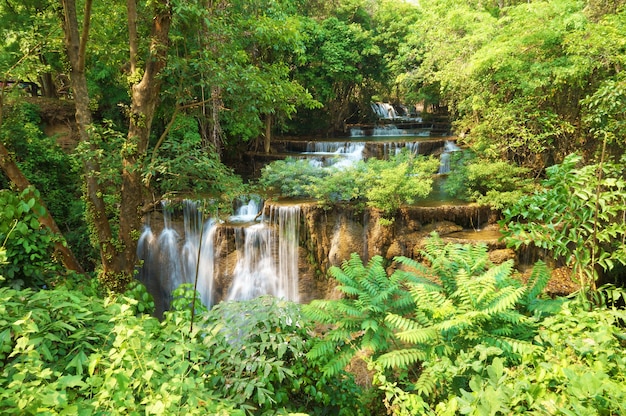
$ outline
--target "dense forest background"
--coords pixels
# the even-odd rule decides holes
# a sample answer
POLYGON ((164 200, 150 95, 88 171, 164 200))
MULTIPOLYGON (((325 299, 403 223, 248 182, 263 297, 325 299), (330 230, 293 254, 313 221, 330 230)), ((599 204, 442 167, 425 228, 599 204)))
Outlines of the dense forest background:
POLYGON ((289 412, 361 414, 508 414, 534 411, 539 414, 623 414, 625 365, 621 290, 599 286, 607 276, 621 276, 626 259, 626 184, 624 176, 626 129, 626 0, 479 1, 297 0, 129 0, 124 2, 5 0, 0 3, 0 129, 2 280, 0 315, 0 412, 13 413, 221 413, 285 414, 289 412), (530 282, 519 283, 512 264, 491 267, 480 248, 446 247, 435 238, 426 250, 427 266, 399 259, 415 272, 389 275, 378 258, 365 266, 354 257, 331 273, 345 293, 344 300, 314 302, 306 307, 265 299, 200 312, 202 324, 194 327, 194 292, 181 290, 179 304, 160 322, 142 312, 150 312, 150 298, 133 279, 137 262, 137 242, 145 213, 164 197, 200 196, 214 201, 213 211, 228 212, 234 199, 257 184, 235 173, 243 152, 272 154, 274 141, 281 136, 331 137, 346 134, 347 125, 374 121, 371 102, 387 102, 420 109, 423 117, 445 111, 464 152, 448 182, 450 193, 501 209, 503 233, 513 247, 533 244, 570 265, 583 290, 576 299, 542 299, 541 291, 549 274, 540 263, 530 282), (246 313, 236 309, 249 307, 256 319, 244 324, 249 337, 222 330, 224 322, 246 313), (63 131, 45 131, 45 125, 66 123, 63 131), (359 372, 370 374, 367 382, 354 382, 359 372), (334 327, 323 334, 316 323, 334 327))

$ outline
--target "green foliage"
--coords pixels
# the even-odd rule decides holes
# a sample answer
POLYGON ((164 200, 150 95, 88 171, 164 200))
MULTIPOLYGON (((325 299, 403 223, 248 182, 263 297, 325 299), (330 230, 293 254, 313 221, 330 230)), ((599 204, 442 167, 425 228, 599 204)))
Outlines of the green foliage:
POLYGON ((209 148, 203 147, 197 121, 191 116, 178 115, 166 139, 159 150, 157 157, 151 161, 144 175, 145 181, 154 178, 155 188, 161 195, 184 194, 204 195, 208 197, 216 198, 225 203, 244 192, 244 186, 241 179, 220 161, 219 156, 209 148))
POLYGON ((306 357, 311 345, 309 334, 311 323, 301 315, 299 305, 271 297, 266 296, 243 302, 224 302, 216 305, 209 313, 199 316, 208 360, 203 369, 208 377, 208 386, 254 414, 263 414, 271 410, 281 409, 286 412, 308 412, 313 415, 329 413, 343 415, 360 414, 359 392, 351 378, 344 374, 330 378, 323 375, 316 362, 306 357))
POLYGON ((504 218, 501 223, 504 227, 504 234, 508 245, 518 248, 523 245, 534 245, 548 250, 554 258, 563 260, 573 268, 573 278, 579 280, 584 290, 588 288, 594 288, 597 277, 596 267, 606 271, 612 270, 616 263, 626 264, 626 253, 623 242, 626 237, 626 224, 623 219, 626 208, 626 183, 624 179, 624 162, 585 165, 581 167, 581 156, 570 155, 560 164, 547 169, 547 177, 543 182, 544 190, 520 199, 518 203, 503 212, 504 218))
POLYGON ((529 169, 517 166, 509 162, 501 161, 492 162, 476 157, 472 152, 457 152, 452 155, 451 162, 452 167, 444 185, 444 189, 450 196, 469 201, 474 201, 480 204, 489 205, 497 209, 501 209, 512 204, 520 199, 523 195, 532 191, 533 187, 532 179, 528 178, 529 169))
POLYGON ((40 126, 42 122, 40 115, 41 108, 32 103, 22 102, 6 107, 4 120, 0 134, 0 138, 12 154, 17 165, 29 181, 39 192, 48 210, 61 230, 63 230, 65 238, 73 253, 86 268, 92 263, 93 251, 86 236, 86 227, 84 219, 84 205, 81 199, 80 168, 78 163, 58 145, 56 137, 48 137, 42 131, 40 126))
POLYGON ((311 183, 317 178, 324 178, 326 172, 310 163, 307 159, 296 159, 288 157, 287 159, 275 161, 264 166, 258 183, 264 188, 278 193, 282 196, 289 197, 302 197, 309 196, 309 188, 311 183))
MULTIPOLYGON (((455 131, 468 134, 462 139, 475 150, 489 159, 510 160, 519 166, 530 167, 537 174, 547 165, 561 161, 565 155, 577 151, 593 151, 598 148, 597 138, 604 134, 613 135, 619 131, 622 117, 619 113, 623 100, 621 67, 625 56, 621 34, 626 26, 624 7, 615 2, 582 2, 574 0, 561 0, 530 2, 469 2, 457 4, 448 0, 439 0, 422 9, 422 15, 413 32, 399 48, 396 65, 404 71, 396 77, 406 97, 424 97, 445 103, 455 116, 455 131), (596 123, 603 117, 607 122, 596 123), (613 113, 616 122, 610 122, 613 113)), ((622 151, 614 147, 615 155, 622 151)))
POLYGON ((127 286, 125 291, 124 296, 135 301, 130 303, 133 308, 135 309, 135 313, 140 314, 140 313, 147 314, 153 314, 155 310, 155 305, 154 300, 148 292, 146 287, 137 280, 132 280, 127 286))
POLYGON ((328 273, 340 283, 337 288, 345 297, 337 300, 314 300, 309 305, 304 307, 304 313, 311 319, 318 323, 331 326, 321 340, 316 343, 308 354, 309 358, 314 360, 325 359, 324 373, 329 376, 340 374, 357 352, 363 350, 370 354, 377 356, 393 347, 396 342, 396 338, 390 326, 385 320, 387 313, 406 314, 414 308, 413 301, 407 289, 407 283, 417 281, 416 277, 398 270, 389 277, 385 268, 384 259, 380 256, 375 256, 365 266, 357 254, 352 254, 351 258, 343 263, 341 268, 333 266, 328 273))
POLYGON ((413 268, 418 276, 438 278, 441 283, 424 282, 410 285, 410 291, 415 307, 410 315, 389 313, 385 319, 391 327, 398 331, 394 335, 403 343, 401 348, 390 351, 380 356, 376 361, 383 368, 396 368, 400 370, 413 370, 419 365, 419 377, 413 377, 410 371, 403 382, 429 403, 437 403, 441 398, 467 387, 471 376, 482 371, 498 356, 507 365, 515 364, 525 355, 535 351, 532 341, 536 328, 536 320, 523 313, 543 290, 549 278, 549 272, 541 263, 527 286, 514 279, 511 261, 494 266, 489 263, 486 245, 471 245, 445 244, 434 234, 424 248, 424 256, 431 266, 427 268, 414 260, 402 257, 395 259, 406 267, 413 268))
POLYGON ((88 297, 81 293, 60 287, 50 291, 0 289, 0 359, 3 363, 0 375, 0 408, 5 413, 34 414, 100 413, 113 414, 143 413, 150 414, 228 414, 229 405, 202 389, 202 374, 185 358, 190 350, 201 350, 201 343, 185 340, 183 328, 171 321, 162 324, 146 315, 136 317, 130 304, 122 298, 117 302, 88 297))
POLYGON ((610 308, 599 308, 591 312, 575 302, 566 302, 560 312, 544 320, 535 341, 538 348, 535 354, 526 355, 517 366, 506 368, 502 360, 496 357, 482 374, 473 375, 468 388, 447 402, 438 406, 439 414, 452 414, 455 410, 463 414, 478 415, 502 413, 507 414, 622 414, 626 411, 623 384, 626 377, 626 361, 623 353, 624 331, 620 323, 626 318, 624 311, 610 308))
POLYGON ((436 172, 439 166, 439 161, 434 158, 413 157, 404 152, 392 158, 388 161, 375 159, 368 159, 367 164, 367 170, 365 174, 365 195, 369 206, 382 210, 385 215, 392 216, 401 205, 414 203, 420 198, 425 198, 432 191, 432 174, 436 172))
POLYGON ((8 190, 0 190, 0 238, 6 251, 7 262, 0 265, 0 272, 11 286, 16 288, 25 287, 44 287, 61 274, 63 269, 52 257, 55 238, 47 228, 41 226, 38 219, 43 213, 44 208, 37 203, 38 192, 29 188, 18 195, 8 190))
POLYGON ((326 205, 344 201, 360 202, 365 201, 368 206, 381 210, 386 216, 392 216, 401 205, 414 203, 420 198, 426 197, 432 191, 432 174, 438 169, 439 163, 435 158, 416 157, 407 153, 402 153, 387 160, 370 159, 366 162, 358 162, 347 167, 340 164, 327 167, 318 167, 303 159, 288 158, 282 161, 272 162, 263 168, 259 184, 286 197, 311 197, 317 199, 319 204, 326 205))
POLYGON ((434 234, 427 242, 423 253, 425 264, 402 256, 395 259, 400 266, 389 276, 381 257, 376 256, 365 266, 355 253, 339 268, 332 268, 330 273, 338 282, 343 298, 336 300, 315 300, 303 310, 312 319, 329 327, 307 355, 311 359, 326 358, 325 374, 336 374, 346 367, 359 351, 364 351, 374 373, 374 381, 384 394, 385 406, 394 414, 425 414, 438 402, 467 389, 473 376, 488 371, 488 367, 500 363, 513 366, 538 349, 533 342, 542 308, 536 303, 551 274, 542 262, 537 265, 526 285, 513 277, 512 261, 495 266, 489 262, 486 245, 446 244, 434 234), (537 311, 534 318, 531 311, 537 311))
MULTIPOLYGON (((305 54, 303 54, 294 75, 296 79, 310 91, 314 99, 322 103, 324 107, 313 111, 303 111, 297 119, 300 125, 299 132, 303 126, 309 131, 325 133, 342 130, 353 109, 349 104, 364 106, 369 104, 371 94, 369 86, 378 84, 385 77, 384 62, 379 48, 373 40, 373 34, 367 24, 356 17, 355 9, 364 11, 361 6, 355 4, 347 9, 351 11, 347 16, 327 15, 318 21, 311 19, 305 21, 302 28, 305 54)), ((342 13, 334 10, 338 14, 342 13)))

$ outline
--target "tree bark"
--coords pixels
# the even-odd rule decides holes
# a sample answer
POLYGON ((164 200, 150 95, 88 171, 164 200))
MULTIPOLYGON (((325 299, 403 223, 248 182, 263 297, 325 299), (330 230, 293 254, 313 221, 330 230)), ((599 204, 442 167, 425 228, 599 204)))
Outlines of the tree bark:
MULTIPOLYGON (((90 156, 85 158, 88 204, 99 242, 103 271, 100 277, 104 284, 111 289, 118 291, 124 290, 128 282, 132 279, 137 262, 136 248, 142 222, 142 209, 144 188, 142 184, 142 162, 147 151, 149 136, 160 90, 159 72, 165 67, 171 19, 171 10, 168 0, 158 0, 155 5, 156 13, 154 17, 150 47, 143 77, 140 82, 131 87, 131 104, 128 136, 122 150, 122 181, 118 243, 114 242, 111 223, 107 216, 101 190, 96 178, 101 169, 96 158, 90 156)), ((90 130, 92 126, 92 115, 89 108, 89 97, 84 66, 92 0, 86 0, 83 22, 82 36, 79 32, 75 0, 62 0, 64 15, 65 43, 71 67, 71 79, 76 108, 76 118, 81 141, 89 144, 93 155, 98 150, 90 138, 90 130)), ((130 55, 133 62, 137 53, 136 22, 136 5, 134 0, 128 0, 127 5, 128 11, 130 55)))
MULTIPOLYGON (((76 120, 80 141, 88 144, 92 154, 96 154, 97 148, 90 138, 90 130, 92 126, 92 115, 89 106, 89 96, 85 71, 84 67, 89 23, 91 12, 91 0, 87 0, 83 19, 82 40, 79 31, 76 4, 76 0, 62 0, 64 19, 65 45, 71 68, 70 73, 70 78, 76 110, 76 120)), ((100 171, 99 163, 95 157, 87 155, 83 158, 86 180, 87 208, 94 223, 94 227, 96 231, 104 274, 117 270, 115 259, 116 255, 111 227, 107 217, 105 204, 102 197, 103 193, 97 180, 97 176, 100 171)))
POLYGON ((145 189, 142 183, 142 172, 141 165, 147 152, 149 137, 160 91, 161 84, 159 76, 166 63, 167 51, 169 44, 169 30, 171 22, 171 10, 168 0, 159 0, 156 5, 156 14, 154 18, 149 49, 150 52, 146 62, 143 77, 140 82, 131 86, 131 99, 130 122, 126 145, 122 157, 122 182, 120 216, 120 238, 124 247, 124 254, 121 260, 123 272, 132 274, 137 262, 137 242, 142 225, 142 212, 143 196, 145 189))
POLYGON ((273 118, 271 113, 267 113, 265 119, 265 125, 264 146, 264 152, 269 155, 271 148, 271 140, 272 126, 273 118))
POLYGON ((127 15, 129 34, 129 54, 130 72, 131 76, 134 75, 137 68, 138 38, 137 29, 137 13, 136 0, 127 0, 127 15))

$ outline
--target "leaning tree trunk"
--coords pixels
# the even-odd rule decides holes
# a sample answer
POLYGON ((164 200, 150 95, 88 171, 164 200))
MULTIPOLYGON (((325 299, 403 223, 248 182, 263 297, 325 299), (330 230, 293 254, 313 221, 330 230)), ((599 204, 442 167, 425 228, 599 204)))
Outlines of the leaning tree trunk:
MULTIPOLYGON (((63 264, 67 269, 82 273, 83 269, 80 264, 66 244, 64 237, 50 213, 42 200, 33 193, 31 194, 45 210, 44 214, 38 218, 40 224, 50 229, 55 234, 61 237, 61 241, 56 242, 54 245, 55 251, 60 257, 63 264)), ((4 144, 0 142, 0 167, 5 173, 11 182, 21 191, 28 189, 31 185, 29 180, 26 178, 13 159, 4 144)))

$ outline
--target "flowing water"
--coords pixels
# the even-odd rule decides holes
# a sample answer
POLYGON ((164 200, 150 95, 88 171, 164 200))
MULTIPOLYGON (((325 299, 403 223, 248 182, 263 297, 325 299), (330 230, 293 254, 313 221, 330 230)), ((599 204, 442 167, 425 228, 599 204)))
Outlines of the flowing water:
POLYGON ((163 227, 157 236, 150 226, 146 225, 138 243, 138 256, 144 261, 138 278, 154 291, 163 295, 154 301, 161 303, 163 311, 169 307, 172 292, 182 283, 195 284, 204 305, 210 308, 217 302, 215 290, 217 280, 231 279, 232 283, 223 298, 230 300, 244 300, 267 294, 297 302, 299 298, 298 281, 298 256, 300 209, 299 205, 272 206, 268 218, 255 219, 262 209, 258 200, 252 200, 242 205, 227 224, 211 219, 204 221, 196 202, 185 199, 183 206, 184 231, 180 233, 171 226, 171 212, 166 201, 163 210, 163 227), (232 271, 227 267, 228 257, 233 255, 222 247, 234 244, 237 258, 232 271))

